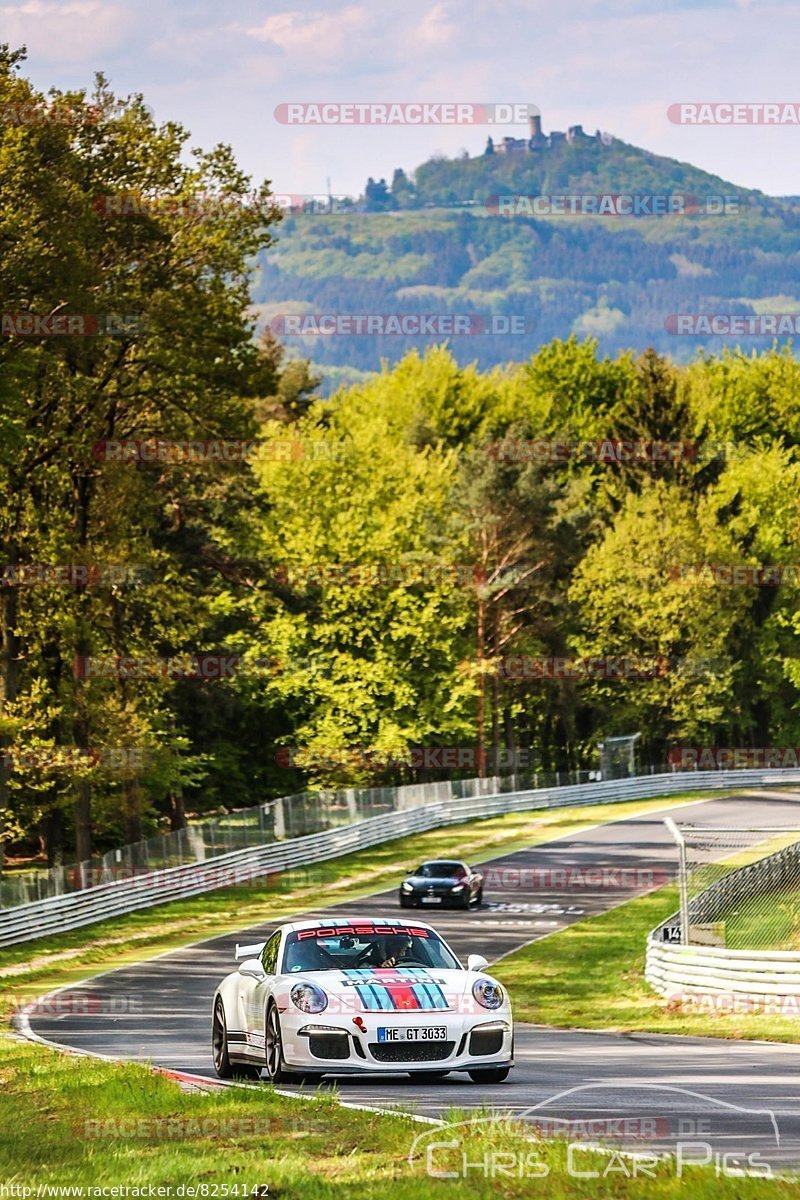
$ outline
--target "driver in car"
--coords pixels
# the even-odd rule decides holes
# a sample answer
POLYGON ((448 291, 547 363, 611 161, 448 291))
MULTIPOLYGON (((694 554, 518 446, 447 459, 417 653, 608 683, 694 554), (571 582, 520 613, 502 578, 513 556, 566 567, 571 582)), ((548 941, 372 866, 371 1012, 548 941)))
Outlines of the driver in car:
POLYGON ((406 957, 412 946, 412 937, 404 935, 394 935, 386 938, 384 942, 384 960, 380 962, 380 968, 391 968, 396 966, 402 959, 406 957))

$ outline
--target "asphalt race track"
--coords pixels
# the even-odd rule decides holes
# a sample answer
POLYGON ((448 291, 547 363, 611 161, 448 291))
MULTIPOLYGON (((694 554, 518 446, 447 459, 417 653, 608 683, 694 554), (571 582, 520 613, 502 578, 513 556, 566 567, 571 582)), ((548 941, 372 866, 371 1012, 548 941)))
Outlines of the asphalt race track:
MULTIPOLYGON (((706 1141, 732 1165, 756 1153, 773 1167, 800 1163, 800 1046, 670 1037, 645 1034, 620 1035, 516 1025, 516 1066, 505 1083, 490 1087, 472 1085, 465 1075, 454 1074, 436 1083, 414 1084, 409 1077, 336 1078, 342 1100, 375 1106, 406 1108, 436 1118, 451 1107, 485 1106, 529 1119, 546 1131, 557 1119, 589 1123, 569 1128, 589 1137, 597 1135, 599 1118, 608 1137, 645 1150, 690 1141, 706 1141)), ((480 866, 489 879, 482 910, 468 912, 431 910, 418 915, 433 924, 464 959, 469 952, 482 953, 492 961, 529 942, 628 899, 643 888, 627 886, 621 869, 654 870, 656 883, 675 873, 676 852, 663 825, 663 816, 708 825, 752 823, 756 806, 759 825, 800 825, 800 799, 785 793, 757 793, 689 804, 609 824, 492 860, 480 866), (605 886, 568 890, 557 883, 544 889, 533 870, 611 868, 605 886)), ((264 924, 102 975, 72 990, 81 998, 72 1011, 68 1002, 29 1017, 35 1035, 59 1045, 122 1059, 137 1059, 214 1078, 210 1053, 210 1007, 217 982, 234 967, 234 943, 265 940, 274 927, 264 924)), ((314 910, 296 916, 400 914, 396 888, 357 902, 314 910)), ((421 1126, 423 1155, 427 1136, 440 1138, 442 1128, 421 1126)))

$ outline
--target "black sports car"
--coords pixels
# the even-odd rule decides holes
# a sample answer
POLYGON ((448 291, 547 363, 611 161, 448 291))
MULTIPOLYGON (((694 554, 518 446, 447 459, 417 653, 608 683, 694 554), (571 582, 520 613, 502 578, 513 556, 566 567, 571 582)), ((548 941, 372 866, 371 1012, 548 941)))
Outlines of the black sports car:
POLYGON ((437 860, 425 862, 408 875, 400 887, 399 895, 401 907, 440 906, 450 905, 465 909, 473 905, 478 906, 482 903, 483 889, 483 876, 463 862, 455 860, 437 860))

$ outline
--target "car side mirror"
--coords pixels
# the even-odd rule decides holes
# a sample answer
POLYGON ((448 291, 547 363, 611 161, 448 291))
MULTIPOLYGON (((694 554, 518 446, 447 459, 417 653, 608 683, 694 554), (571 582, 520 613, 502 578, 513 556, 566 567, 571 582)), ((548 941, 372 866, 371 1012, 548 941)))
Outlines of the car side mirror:
POLYGON ((488 960, 483 956, 476 954, 468 955, 467 966, 468 971, 475 972, 484 970, 488 965, 488 960))
POLYGON ((238 974, 260 980, 266 978, 266 974, 263 965, 259 959, 254 958, 245 960, 239 965, 238 974))

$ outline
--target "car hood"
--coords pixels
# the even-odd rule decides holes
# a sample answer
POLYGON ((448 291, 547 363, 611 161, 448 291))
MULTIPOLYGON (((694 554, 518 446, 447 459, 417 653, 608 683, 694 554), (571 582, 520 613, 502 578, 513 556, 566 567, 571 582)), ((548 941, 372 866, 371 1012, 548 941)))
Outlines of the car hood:
POLYGON ((466 879, 458 879, 454 877, 445 878, 441 877, 430 878, 421 876, 408 876, 405 881, 420 889, 427 887, 438 889, 448 889, 460 883, 466 883, 466 879))
POLYGON ((464 970, 415 968, 404 969, 363 968, 359 969, 300 972, 284 977, 292 982, 312 982, 330 997, 336 997, 344 1009, 355 1012, 424 1011, 443 1011, 458 1007, 462 997, 471 986, 477 976, 464 970))

